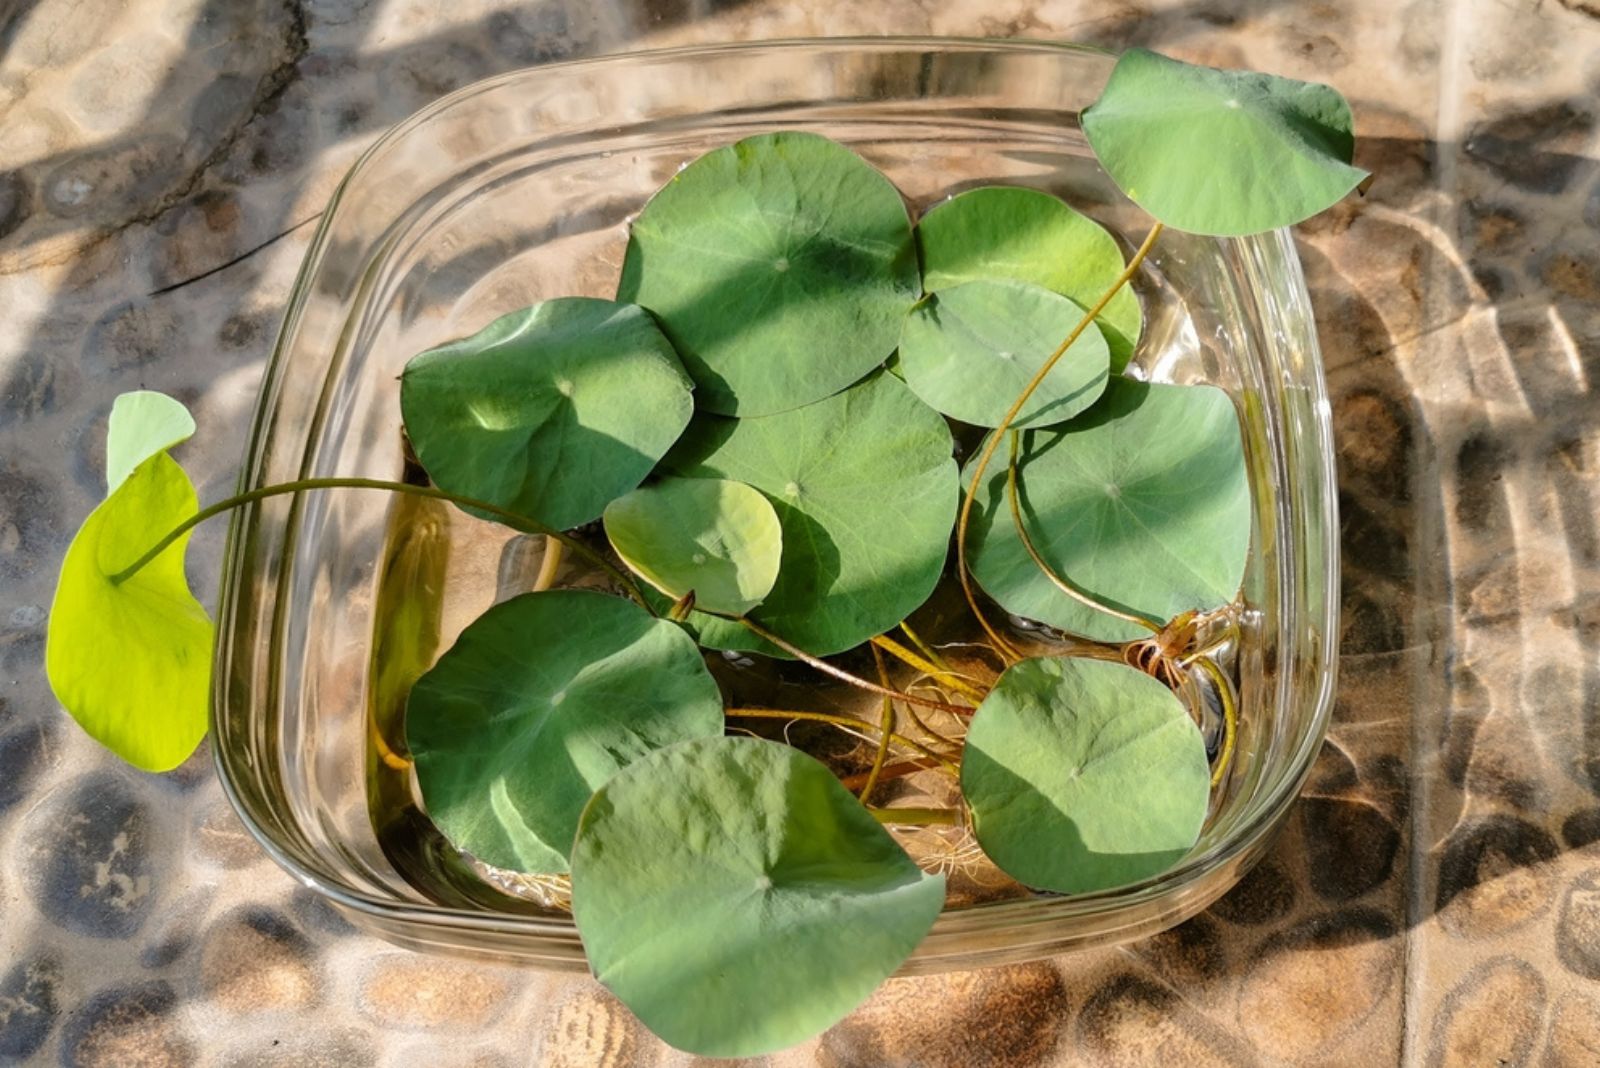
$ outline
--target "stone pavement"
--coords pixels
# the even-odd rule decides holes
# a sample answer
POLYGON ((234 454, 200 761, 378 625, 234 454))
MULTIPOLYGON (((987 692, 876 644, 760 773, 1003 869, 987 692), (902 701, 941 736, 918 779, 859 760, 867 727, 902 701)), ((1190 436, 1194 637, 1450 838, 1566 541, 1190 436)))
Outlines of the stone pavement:
MULTIPOLYGON (((111 397, 138 386, 170 391, 195 409, 201 432, 183 456, 208 500, 230 488, 264 359, 319 211, 350 162, 386 127, 442 94, 492 73, 564 58, 680 42, 854 33, 925 33, 1073 39, 1329 81, 1351 97, 1371 192, 1301 229, 1301 247, 1318 312, 1338 428, 1345 567, 1341 694, 1331 739, 1271 858, 1206 914, 1147 943, 997 970, 893 982, 825 1037, 769 1063, 836 1066, 1297 1065, 1597 1065, 1600 1057, 1600 411, 1588 376, 1600 373, 1600 5, 1593 0, 847 0, 542 0, 11 0, 0 3, 0 631, 0 1062, 109 1066, 224 1065, 623 1066, 692 1064, 651 1037, 590 981, 408 955, 357 933, 263 856, 226 806, 206 752, 167 777, 131 773, 88 742, 53 703, 39 667, 55 568, 75 525, 99 496, 98 450, 111 397)), ((194 571, 214 583, 223 530, 196 537, 194 571)))

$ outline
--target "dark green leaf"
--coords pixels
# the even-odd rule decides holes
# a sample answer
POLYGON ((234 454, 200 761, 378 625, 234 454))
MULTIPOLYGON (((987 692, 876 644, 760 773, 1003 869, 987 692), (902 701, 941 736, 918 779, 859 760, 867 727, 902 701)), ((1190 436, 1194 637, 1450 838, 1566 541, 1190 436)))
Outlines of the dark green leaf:
POLYGON ((577 297, 549 300, 497 320, 476 335, 414 357, 402 376, 401 404, 405 427, 421 462, 440 489, 492 504, 562 530, 597 519, 610 501, 638 486, 686 426, 692 412, 691 385, 671 347, 649 316, 635 306, 577 297))
POLYGON ((894 349, 903 315, 919 294, 917 266, 909 219, 899 194, 882 175, 841 145, 810 133, 784 132, 753 137, 706 154, 675 176, 646 206, 632 226, 618 296, 645 306, 658 317, 697 384, 696 402, 704 411, 757 417, 795 408, 838 392, 883 362, 894 349))
POLYGON ((429 817, 457 847, 491 864, 530 873, 565 872, 579 816, 591 793, 622 767, 657 747, 722 733, 721 696, 692 640, 677 625, 653 617, 631 601, 590 590, 555 590, 521 595, 494 607, 474 622, 413 688, 406 710, 406 736, 429 817))

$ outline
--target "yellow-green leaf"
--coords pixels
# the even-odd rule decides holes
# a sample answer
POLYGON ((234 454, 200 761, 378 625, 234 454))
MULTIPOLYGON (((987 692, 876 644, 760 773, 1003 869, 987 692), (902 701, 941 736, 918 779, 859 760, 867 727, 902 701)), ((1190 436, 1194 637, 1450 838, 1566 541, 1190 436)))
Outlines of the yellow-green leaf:
MULTIPOLYGON (((119 480, 114 491, 85 521, 67 551, 51 611, 46 644, 46 672, 58 700, 90 735, 134 766, 150 771, 166 771, 185 761, 206 733, 213 630, 208 614, 190 592, 184 572, 185 535, 120 585, 110 579, 198 509, 192 482, 177 463, 158 448, 119 480)), ((147 447, 155 439, 130 436, 118 451, 123 458, 147 447)))
POLYGON ((106 446, 106 467, 107 493, 114 492, 136 467, 157 452, 163 452, 188 439, 195 432, 195 423, 191 415, 180 402, 164 394, 153 391, 132 391, 115 397, 108 423, 106 446))

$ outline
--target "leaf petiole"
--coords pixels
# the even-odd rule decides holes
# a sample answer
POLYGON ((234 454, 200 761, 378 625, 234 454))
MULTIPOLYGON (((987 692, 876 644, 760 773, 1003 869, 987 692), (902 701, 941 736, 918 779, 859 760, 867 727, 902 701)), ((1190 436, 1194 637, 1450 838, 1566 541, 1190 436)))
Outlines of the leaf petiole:
POLYGON ((551 534, 545 534, 544 547, 539 569, 532 587, 532 592, 541 592, 551 588, 558 574, 563 554, 563 543, 551 534))
MULTIPOLYGON (((871 724, 846 716, 797 710, 744 707, 730 707, 725 710, 725 715, 735 718, 747 718, 812 721, 846 727, 854 730, 871 729, 871 724)), ((891 733, 890 737, 895 743, 911 749, 928 759, 936 761, 944 770, 959 778, 959 769, 952 762, 921 743, 896 733, 891 733)))
POLYGON ((451 494, 433 487, 394 481, 355 477, 327 477, 302 479, 258 488, 226 498, 200 510, 176 526, 131 564, 108 578, 113 585, 119 585, 146 566, 186 533, 206 520, 241 506, 272 497, 306 491, 347 488, 380 490, 440 500, 487 513, 507 525, 524 532, 544 534, 591 562, 621 584, 631 598, 654 613, 633 580, 588 546, 564 532, 554 530, 528 517, 516 514, 487 502, 451 494))
POLYGON ((1007 491, 1012 519, 1022 545, 1034 564, 1056 588, 1089 608, 1142 627, 1159 636, 1163 631, 1162 624, 1141 615, 1124 612, 1100 602, 1078 589, 1061 576, 1037 550, 1028 531, 1024 516, 1021 511, 1017 464, 1019 432, 1013 429, 1009 434, 1009 456, 1007 472, 1007 491))
POLYGON ((1218 691, 1223 713, 1223 737, 1222 748, 1211 776, 1210 785, 1214 788, 1220 785, 1231 763, 1237 745, 1238 721, 1237 703, 1232 683, 1210 657, 1202 655, 1195 658, 1192 663, 1198 666, 1208 675, 1218 691))
POLYGON ((951 671, 947 662, 912 629, 908 621, 903 620, 899 626, 916 649, 931 662, 947 673, 951 671))
POLYGON ((964 716, 969 716, 974 712, 972 708, 910 694, 872 683, 808 653, 745 616, 740 616, 735 620, 754 634, 814 668, 852 686, 908 703, 964 716))
POLYGON ((919 808, 880 808, 867 806, 870 813, 881 824, 912 826, 958 826, 961 822, 959 812, 953 809, 919 808))
POLYGON ((1087 311, 1074 329, 1035 374, 995 429, 988 437, 975 463, 967 492, 963 496, 956 524, 957 574, 968 605, 1001 654, 1014 660, 1021 658, 1016 650, 994 629, 980 609, 969 570, 967 550, 968 531, 973 507, 981 484, 1001 439, 1011 427, 1024 406, 1049 373, 1083 332, 1087 329, 1128 281, 1135 275, 1164 229, 1163 223, 1156 221, 1128 264, 1098 301, 1087 311))
MULTIPOLYGON (((882 711, 880 725, 880 739, 868 777, 858 796, 863 805, 867 804, 886 762, 896 723, 896 710, 892 697, 884 696, 882 700, 882 711)), ((875 644, 872 652, 880 683, 886 688, 891 686, 883 656, 875 644)))
POLYGON ((981 702, 984 696, 982 691, 928 660, 883 634, 875 637, 870 641, 874 647, 890 654, 938 681, 943 685, 975 701, 981 702))

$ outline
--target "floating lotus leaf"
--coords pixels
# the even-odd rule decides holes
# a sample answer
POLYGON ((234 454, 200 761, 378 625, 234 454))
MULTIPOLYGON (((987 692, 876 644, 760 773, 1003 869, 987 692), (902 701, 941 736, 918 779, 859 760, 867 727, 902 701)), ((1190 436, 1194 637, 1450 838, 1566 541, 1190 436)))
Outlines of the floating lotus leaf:
POLYGON ((693 592, 696 606, 708 612, 738 616, 757 606, 770 592, 778 576, 782 547, 782 529, 772 506, 760 492, 744 484, 728 480, 668 478, 625 495, 607 507, 604 516, 606 532, 614 549, 630 569, 674 600, 693 592))
POLYGON ((629 600, 588 590, 554 590, 522 595, 495 606, 474 621, 413 689, 406 710, 406 737, 429 818, 458 847, 493 865, 531 873, 565 872, 579 815, 593 791, 628 763, 657 748, 684 740, 722 734, 721 696, 693 641, 677 625, 654 617, 629 600))
POLYGON ((715 1058, 754 1056, 792 1046, 826 1029, 861 1002, 906 959, 931 926, 944 902, 944 879, 922 872, 823 764, 785 745, 747 738, 724 737, 676 745, 634 762, 598 791, 585 811, 573 855, 574 916, 593 972, 656 1034, 679 1049, 715 1058))
MULTIPOLYGON (((948 288, 926 298, 907 316, 899 352, 899 367, 908 386, 925 402, 951 418, 982 426, 997 427, 1033 377, 1082 318, 1083 309, 1069 299, 1042 287, 1009 281, 976 281, 948 288)), ((1063 422, 1089 407, 1103 393, 1108 377, 1107 346, 1100 332, 1091 328, 1082 333, 1032 395, 1013 424, 1019 427, 1063 422)))
MULTIPOLYGON (((778 415, 734 420, 701 414, 664 463, 668 471, 691 478, 727 478, 747 483, 768 496, 782 525, 782 558, 777 582, 750 618, 816 656, 849 649, 895 626, 931 595, 945 563, 959 494, 948 424, 891 375, 880 373, 833 397, 778 415)), ((737 624, 696 613, 691 619, 703 644, 716 648, 774 651, 737 624)))
POLYGON ((1086 893, 1115 887, 1160 873, 1181 859, 1197 840, 1209 805, 1209 771, 1202 735, 1179 700, 1162 683, 1121 663, 1080 659, 1026 659, 1005 671, 970 723, 962 765, 962 787, 980 844, 997 865, 1025 885, 1065 893, 1086 893))
POLYGON ((650 309, 660 321, 697 384, 696 402, 703 411, 757 417, 798 407, 842 390, 882 363, 895 348, 903 315, 920 293, 917 262, 908 215, 898 192, 881 174, 843 146, 812 133, 784 132, 752 137, 708 153, 681 171, 650 200, 632 226, 617 296, 650 309))
POLYGON ((1247 235, 1290 225, 1315 215, 1343 198, 1368 175, 1350 164, 1354 146, 1351 111, 1343 96, 1331 87, 1252 72, 1222 70, 1183 63, 1143 49, 1131 49, 1120 57, 1100 98, 1082 114, 1083 131, 1104 168, 1126 195, 1163 223, 1187 232, 1224 236, 1247 235))
MULTIPOLYGON (((1085 308, 1095 305, 1127 266, 1121 248, 1109 232, 1056 197, 1030 188, 993 186, 968 190, 932 208, 918 223, 916 232, 922 258, 924 290, 933 294, 972 281, 1008 279, 1038 285, 1070 298, 1085 308)), ((1124 286, 1095 320, 1110 350, 1112 372, 1120 372, 1128 362, 1141 330, 1141 309, 1135 292, 1124 286)), ((1064 331, 1049 351, 1066 336, 1064 331)))
MULTIPOLYGON (((1251 538, 1250 491, 1237 418, 1228 396, 1214 387, 1147 384, 1119 377, 1112 380, 1100 402, 1087 413, 1060 427, 1022 432, 1019 468, 1021 512, 1035 548, 1060 576, 1100 602, 1163 623, 1186 609, 1213 609, 1232 602, 1241 586, 1251 538)), ((1007 496, 1006 446, 999 448, 980 489, 969 532, 969 557, 977 582, 1009 612, 1107 642, 1145 637, 1148 631, 1085 606, 1058 590, 1033 562, 1017 532, 1007 496)))
POLYGON ((575 297, 549 300, 498 319, 474 336, 418 355, 407 364, 401 381, 401 406, 405 427, 419 460, 440 489, 491 504, 561 530, 597 519, 609 502, 638 486, 683 430, 692 412, 691 384, 673 350, 648 314, 632 305, 575 297))

